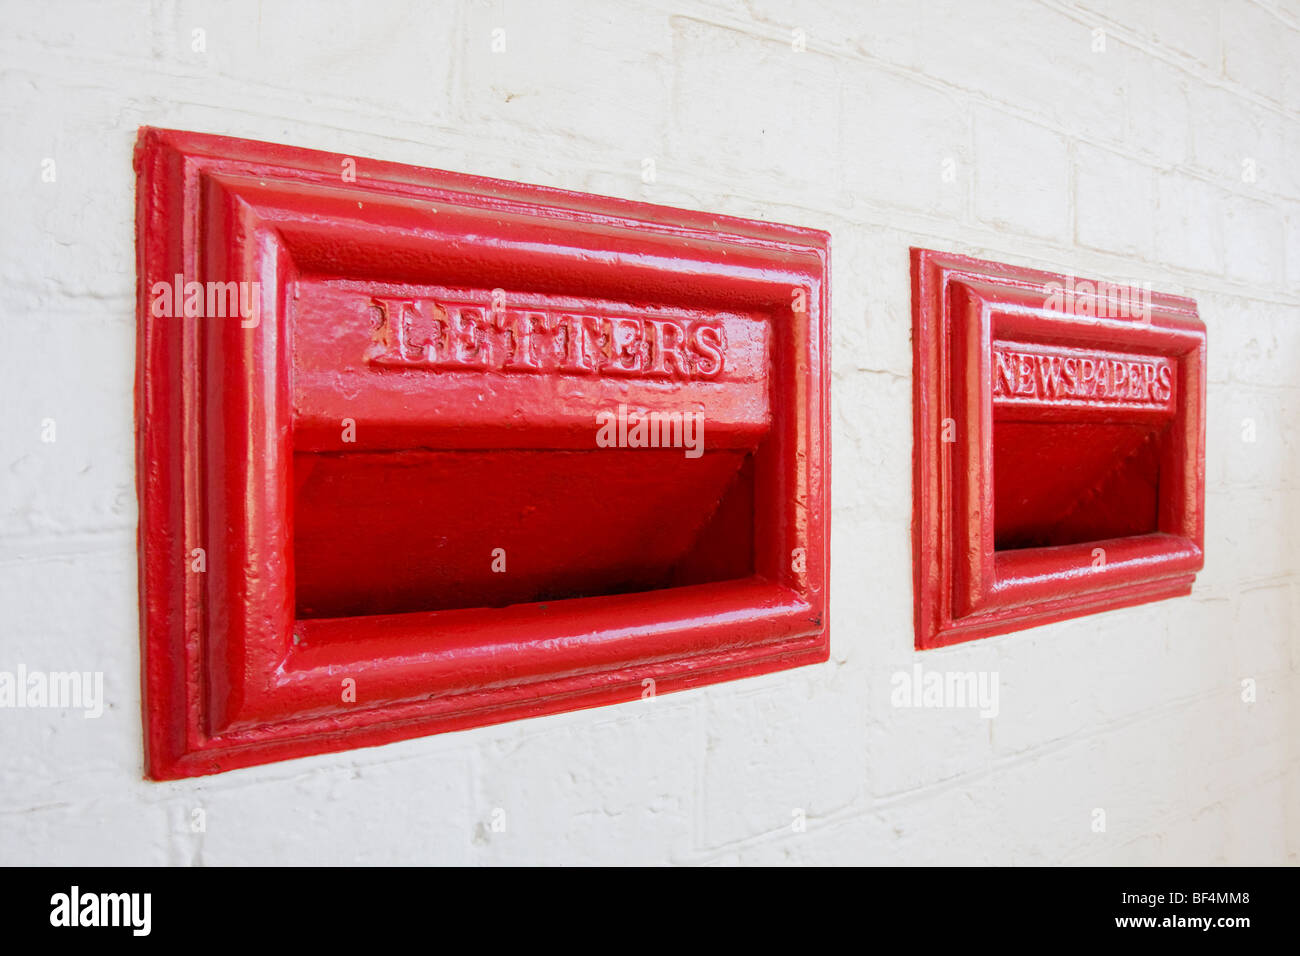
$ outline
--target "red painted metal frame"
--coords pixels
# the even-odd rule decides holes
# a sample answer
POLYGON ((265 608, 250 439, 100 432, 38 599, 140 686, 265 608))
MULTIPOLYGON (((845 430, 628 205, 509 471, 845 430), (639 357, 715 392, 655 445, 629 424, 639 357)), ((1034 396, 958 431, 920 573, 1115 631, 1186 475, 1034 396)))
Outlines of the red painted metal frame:
MULTIPOLYGON (((144 128, 137 143, 138 372, 136 398, 142 652, 147 774, 157 780, 182 777, 638 698, 651 678, 659 693, 826 660, 829 486, 828 241, 827 233, 362 159, 354 182, 341 180, 339 155, 216 136, 144 128), (720 419, 716 440, 741 446, 765 434, 766 462, 755 481, 752 576, 660 590, 535 603, 336 618, 298 617, 294 591, 294 454, 329 450, 328 431, 348 412, 368 421, 360 442, 381 449, 575 447, 592 407, 665 392, 665 382, 576 380, 570 408, 557 403, 507 424, 483 414, 462 377, 426 377, 440 401, 420 403, 348 364, 324 330, 325 297, 342 282, 385 294, 397 284, 455 287, 475 296, 499 285, 518 293, 573 294, 655 308, 705 309, 763 318, 771 340, 736 344, 738 362, 750 364, 755 381, 677 382, 671 386, 720 419), (202 282, 258 282, 260 315, 252 328, 237 320, 153 316, 150 290, 177 277, 202 282), (357 702, 341 701, 341 678, 356 680, 357 702), (206 549, 206 571, 193 571, 191 552, 206 549), (792 289, 806 293, 806 307, 792 306, 792 289), (295 338, 299 316, 314 333, 295 338)), ((541 400, 512 394, 525 412, 541 400)))
MULTIPOLYGON (((1187 594, 1204 560, 1205 336, 1193 299, 1150 293, 1148 308, 1116 308, 1115 289, 1104 284, 914 247, 912 251, 914 380, 914 489, 913 542, 916 648, 933 648, 1115 608, 1187 594), (1050 496, 1053 470, 1068 472, 1090 456, 1102 460, 1111 449, 1100 436, 1117 427, 1158 429, 1169 438, 1160 445, 1152 528, 1133 534, 1040 547, 998 547, 995 535, 995 422, 1066 424, 1075 430, 1045 456, 1026 438, 1001 449, 1000 454, 1033 452, 1033 473, 1020 480, 1029 491, 1013 503, 1033 512, 1033 489, 1050 496), (1114 400, 1035 395, 1036 383, 1025 383, 1029 398, 1003 395, 995 402, 995 347, 1031 355, 1140 357, 1153 373, 1114 400), (1167 392, 1152 386, 1151 379, 1171 379, 1167 392)), ((1113 523, 1129 504, 1121 496, 1107 516, 1113 523)), ((1127 290, 1135 302, 1141 302, 1140 290, 1127 290)), ((1145 504, 1131 504, 1131 511, 1141 515, 1145 504)))

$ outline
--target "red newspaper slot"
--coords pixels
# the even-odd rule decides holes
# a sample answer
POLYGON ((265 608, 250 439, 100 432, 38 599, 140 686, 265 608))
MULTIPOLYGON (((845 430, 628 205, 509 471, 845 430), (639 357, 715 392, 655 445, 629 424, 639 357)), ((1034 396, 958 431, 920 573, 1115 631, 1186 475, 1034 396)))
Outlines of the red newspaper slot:
POLYGON ((634 698, 826 660, 828 471, 828 235, 819 232, 223 137, 145 128, 137 146, 139 333, 137 412, 142 614, 148 775, 177 778, 634 698))
POLYGON ((914 545, 917 648, 925 649, 1003 633, 1080 615, 1186 594, 1203 563, 1204 496, 1205 330, 1193 300, 914 248, 914 545))

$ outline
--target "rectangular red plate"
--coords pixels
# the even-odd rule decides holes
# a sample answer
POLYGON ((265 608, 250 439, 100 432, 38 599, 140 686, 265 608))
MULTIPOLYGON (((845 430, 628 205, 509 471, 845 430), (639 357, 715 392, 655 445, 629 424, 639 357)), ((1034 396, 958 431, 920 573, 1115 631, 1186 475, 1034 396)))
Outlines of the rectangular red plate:
POLYGON ((914 437, 914 544, 916 647, 930 648, 1012 631, 1048 622, 1188 593, 1204 558, 1205 331, 1193 300, 926 250, 913 249, 914 437))
POLYGON ((827 659, 829 239, 826 233, 222 137, 144 128, 136 150, 139 314, 137 418, 142 634, 148 774, 179 777, 623 700, 827 659))

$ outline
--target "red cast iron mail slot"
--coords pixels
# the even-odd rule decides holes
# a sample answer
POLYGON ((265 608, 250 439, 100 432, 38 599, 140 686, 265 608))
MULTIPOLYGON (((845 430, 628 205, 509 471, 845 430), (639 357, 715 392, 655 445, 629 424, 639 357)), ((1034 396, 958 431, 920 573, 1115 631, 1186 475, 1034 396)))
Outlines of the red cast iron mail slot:
POLYGON ((914 360, 914 546, 917 648, 930 648, 1017 630, 1043 623, 1188 593, 1203 562, 1205 331, 1192 300, 914 248, 913 252, 914 360))
POLYGON ((818 232, 227 138, 143 129, 137 148, 139 335, 137 410, 145 708, 149 775, 172 778, 628 699, 827 659, 827 234, 818 232))

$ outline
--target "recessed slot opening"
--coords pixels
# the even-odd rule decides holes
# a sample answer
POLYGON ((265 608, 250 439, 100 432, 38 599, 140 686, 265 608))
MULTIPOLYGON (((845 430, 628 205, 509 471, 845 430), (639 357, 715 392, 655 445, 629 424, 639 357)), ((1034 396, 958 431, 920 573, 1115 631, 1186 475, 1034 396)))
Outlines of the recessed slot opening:
POLYGON ((1169 423, 1079 423, 996 421, 993 430, 994 530, 995 550, 1001 551, 1076 544, 1158 532, 1162 461, 1172 432, 1169 423))
POLYGON ((344 617, 518 604, 643 591, 749 577, 754 573, 754 450, 730 448, 687 458, 680 449, 533 450, 368 452, 343 454, 299 453, 294 456, 294 568, 296 611, 298 618, 344 617))

